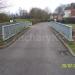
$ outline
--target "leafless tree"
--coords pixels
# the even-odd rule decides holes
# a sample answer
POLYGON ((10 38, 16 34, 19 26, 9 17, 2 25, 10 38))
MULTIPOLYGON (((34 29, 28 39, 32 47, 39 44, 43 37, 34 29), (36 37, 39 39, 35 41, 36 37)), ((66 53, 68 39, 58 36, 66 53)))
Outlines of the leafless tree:
POLYGON ((57 7, 55 11, 55 13, 62 15, 64 15, 64 10, 66 6, 65 5, 61 5, 57 7))
POLYGON ((31 17, 37 19, 46 19, 48 16, 48 12, 39 8, 32 8, 30 12, 31 17))
POLYGON ((22 18, 27 18, 28 14, 27 10, 20 8, 19 9, 19 17, 22 18))
POLYGON ((32 8, 30 11, 30 15, 32 19, 34 25, 34 23, 36 23, 44 21, 48 21, 49 17, 49 16, 48 12, 42 9, 38 8, 32 8))

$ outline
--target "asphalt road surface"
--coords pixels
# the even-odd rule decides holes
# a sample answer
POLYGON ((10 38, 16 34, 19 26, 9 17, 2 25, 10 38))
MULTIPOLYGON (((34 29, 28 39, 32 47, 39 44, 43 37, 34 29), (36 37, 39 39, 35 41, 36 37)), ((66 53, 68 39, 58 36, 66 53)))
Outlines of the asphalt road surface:
POLYGON ((66 68, 62 67, 62 64, 75 64, 75 57, 71 56, 71 55, 64 46, 57 38, 53 33, 49 27, 49 21, 47 24, 47 22, 45 23, 40 23, 35 25, 31 27, 31 29, 26 32, 25 33, 25 34, 20 37, 16 42, 9 47, 4 49, 1 49, 0 52, 0 75, 75 75, 75 68, 66 68))

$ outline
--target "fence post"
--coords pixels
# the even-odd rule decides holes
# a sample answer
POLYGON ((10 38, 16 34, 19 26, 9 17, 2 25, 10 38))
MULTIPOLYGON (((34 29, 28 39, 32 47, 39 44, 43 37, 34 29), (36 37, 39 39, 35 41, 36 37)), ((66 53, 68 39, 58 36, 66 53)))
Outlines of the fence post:
POLYGON ((70 28, 70 33, 69 37, 70 39, 68 40, 73 41, 72 36, 72 25, 70 28))

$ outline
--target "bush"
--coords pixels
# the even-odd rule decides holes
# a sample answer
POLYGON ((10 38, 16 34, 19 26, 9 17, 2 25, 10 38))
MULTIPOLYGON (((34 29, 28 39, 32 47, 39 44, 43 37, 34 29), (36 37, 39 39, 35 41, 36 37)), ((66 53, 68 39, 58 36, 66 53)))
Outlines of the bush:
POLYGON ((7 22, 9 22, 10 19, 8 15, 3 13, 0 13, 0 23, 7 22))
POLYGON ((32 24, 35 24, 40 22, 40 20, 38 19, 32 19, 32 24))
POLYGON ((74 17, 72 18, 65 18, 61 21, 64 23, 69 23, 73 24, 74 23, 75 25, 75 18, 74 17))

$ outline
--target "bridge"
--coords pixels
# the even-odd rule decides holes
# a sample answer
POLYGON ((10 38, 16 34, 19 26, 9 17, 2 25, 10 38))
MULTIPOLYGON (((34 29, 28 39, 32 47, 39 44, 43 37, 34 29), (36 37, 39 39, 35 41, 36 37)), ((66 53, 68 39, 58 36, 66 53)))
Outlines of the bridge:
MULTIPOLYGON (((50 28, 50 24, 52 27, 53 23, 47 22, 42 22, 44 23, 39 23, 35 25, 31 26, 31 29, 25 32, 24 35, 23 35, 14 43, 10 46, 6 48, 2 49, 0 49, 0 75, 75 75, 75 71, 74 68, 75 70, 74 66, 72 69, 67 69, 61 64, 74 64, 75 62, 75 58, 70 54, 68 50, 55 35, 52 31, 51 26, 50 28)), ((68 36, 69 39, 67 40, 72 40, 71 37, 68 36)), ((66 38, 68 37, 64 34, 66 37, 66 38)), ((71 35, 71 32, 70 33, 71 35)))

